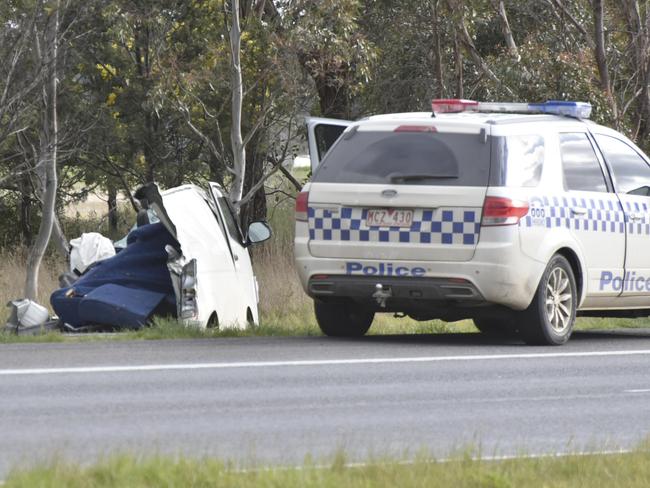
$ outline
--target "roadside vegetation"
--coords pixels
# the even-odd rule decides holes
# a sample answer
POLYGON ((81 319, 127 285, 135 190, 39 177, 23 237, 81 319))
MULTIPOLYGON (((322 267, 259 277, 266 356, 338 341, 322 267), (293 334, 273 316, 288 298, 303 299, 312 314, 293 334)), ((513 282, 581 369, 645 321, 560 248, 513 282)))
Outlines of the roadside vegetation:
MULTIPOLYGON (((293 199, 285 196, 281 199, 268 201, 268 218, 274 233, 270 241, 251 249, 253 262, 260 289, 260 324, 242 329, 225 327, 218 329, 203 329, 184 326, 173 318, 155 318, 150 325, 139 330, 108 334, 62 334, 56 331, 33 336, 18 336, 0 331, 0 343, 108 340, 142 340, 269 336, 317 336, 321 334, 316 322, 311 299, 303 291, 294 268, 293 255, 294 222, 293 217, 293 199)), ((70 208, 67 216, 62 222, 69 235, 76 236, 84 232, 99 232, 116 239, 126 234, 135 220, 133 212, 124 205, 118 214, 118 229, 111 232, 107 220, 97 213, 96 201, 88 205, 78 205, 70 208)), ((369 332, 372 335, 407 334, 469 333, 478 332, 470 320, 448 323, 437 320, 421 322, 408 318, 397 318, 389 314, 378 314, 369 332)), ((16 298, 16 283, 21 283, 25 272, 26 248, 0 252, 0 304, 16 298)), ((39 303, 49 306, 49 296, 58 286, 58 275, 65 270, 66 264, 52 249, 40 270, 39 303)), ((650 327, 650 319, 612 319, 578 318, 576 330, 637 328, 650 327)), ((306 180, 309 171, 305 168, 296 168, 294 176, 301 181, 306 180)), ((0 328, 8 318, 9 308, 0 308, 0 328)), ((278 179, 274 182, 287 194, 292 195, 290 186, 278 179)))
POLYGON ((395 486, 408 487, 443 486, 458 487, 505 487, 532 486, 561 487, 646 487, 650 485, 650 454, 646 448, 631 453, 600 455, 574 455, 562 457, 522 458, 499 461, 483 460, 467 454, 450 461, 439 462, 428 456, 418 456, 413 462, 405 463, 387 459, 375 459, 361 465, 348 465, 344 454, 338 454, 326 465, 318 465, 310 461, 297 468, 265 468, 243 469, 215 459, 192 460, 182 457, 169 458, 159 457, 140 459, 129 456, 113 457, 90 466, 56 462, 50 465, 11 473, 5 483, 5 488, 38 487, 135 487, 206 487, 210 486, 265 487, 391 487, 395 486))
MULTIPOLYGON (((125 331, 115 334, 62 334, 56 331, 34 336, 21 336, 0 332, 0 342, 36 342, 106 340, 143 340, 224 337, 281 336, 314 336, 321 335, 314 316, 312 302, 303 291, 297 277, 293 261, 293 199, 269 206, 269 219, 274 233, 271 241, 253 250, 253 262, 260 289, 260 324, 242 329, 224 327, 220 329, 202 329, 184 326, 174 319, 157 318, 147 327, 134 331, 125 331)), ((378 314, 368 334, 425 334, 478 332, 470 320, 452 323, 437 321, 418 322, 409 318, 396 318, 389 314, 378 314)), ((0 254, 0 302, 5 303, 15 298, 16 282, 23 280, 26 255, 23 249, 0 254)), ((49 294, 58 288, 58 276, 65 268, 65 263, 52 252, 41 269, 39 303, 49 306, 49 294)), ((650 327, 650 319, 610 319, 580 318, 577 322, 576 330, 635 328, 650 327)), ((104 222, 93 213, 83 216, 75 214, 74 221, 75 232, 103 231, 104 222)), ((129 230, 132 215, 128 214, 120 217, 121 226, 114 238, 129 230)), ((0 324, 4 324, 8 318, 8 308, 0 308, 0 324)))
MULTIPOLYGON (((0 343, 108 340, 143 340, 271 336, 321 336, 313 311, 312 301, 303 291, 294 267, 293 249, 294 227, 294 188, 277 176, 269 181, 270 186, 280 190, 281 198, 268 197, 267 202, 268 220, 273 230, 272 238, 266 243, 251 248, 253 266, 259 283, 260 301, 259 306, 260 324, 243 328, 204 329, 185 326, 172 318, 156 317, 150 325, 139 330, 115 333, 65 334, 54 331, 32 336, 5 333, 1 328, 8 318, 9 308, 0 308, 0 343)), ((93 196, 89 201, 69 206, 61 223, 67 234, 76 238, 84 232, 99 232, 113 239, 118 239, 127 234, 135 220, 135 213, 123 202, 118 208, 116 229, 111 230, 108 220, 102 213, 102 201, 93 196)), ((478 332, 471 320, 448 323, 438 320, 419 322, 409 318, 398 318, 390 314, 377 314, 368 335, 410 334, 471 333, 478 332)), ((16 298, 16 292, 24 279, 27 248, 21 247, 10 249, 0 247, 0 305, 16 298)), ((66 262, 51 248, 40 270, 38 302, 49 307, 49 296, 58 286, 58 277, 66 268, 66 262)), ((576 330, 638 328, 650 327, 650 319, 614 319, 578 318, 576 330)), ((308 179, 310 169, 302 167, 293 169, 293 176, 302 183, 308 179)))

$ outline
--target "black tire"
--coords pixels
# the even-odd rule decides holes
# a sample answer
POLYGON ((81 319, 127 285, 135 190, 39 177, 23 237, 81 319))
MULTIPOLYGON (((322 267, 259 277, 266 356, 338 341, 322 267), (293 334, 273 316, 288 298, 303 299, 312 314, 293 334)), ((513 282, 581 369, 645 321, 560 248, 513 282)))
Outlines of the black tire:
POLYGON ((247 327, 254 327, 258 325, 258 324, 255 323, 252 312, 250 308, 247 308, 246 317, 247 327))
POLYGON ((213 312, 208 320, 206 327, 212 329, 219 329, 219 321, 218 316, 216 312, 213 312))
POLYGON ((512 317, 503 315, 503 317, 478 317, 473 319, 475 327, 483 334, 490 337, 499 338, 511 338, 517 336, 517 329, 515 325, 515 322, 512 317))
POLYGON ((550 261, 541 279, 531 304, 521 315, 519 328, 522 339, 529 345, 562 345, 569 340, 575 323, 577 300, 577 287, 573 271, 567 259, 560 255, 554 255, 550 261))
POLYGON ((323 302, 315 299, 314 304, 316 319, 321 330, 325 335, 335 337, 361 337, 367 332, 371 325, 374 318, 374 312, 366 310, 355 304, 350 302, 323 302))

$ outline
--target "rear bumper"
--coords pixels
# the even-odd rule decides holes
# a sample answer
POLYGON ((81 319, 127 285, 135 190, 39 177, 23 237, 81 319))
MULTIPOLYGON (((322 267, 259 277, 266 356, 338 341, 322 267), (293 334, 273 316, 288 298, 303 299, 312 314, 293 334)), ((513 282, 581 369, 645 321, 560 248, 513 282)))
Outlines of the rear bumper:
POLYGON ((347 297, 358 300, 366 300, 370 297, 377 299, 384 295, 390 301, 416 300, 447 301, 453 300, 460 301, 482 302, 486 301, 471 282, 438 278, 414 278, 351 276, 329 276, 315 275, 308 280, 308 294, 316 298, 339 297, 347 297), (378 290, 382 292, 376 297, 374 296, 378 290))
POLYGON ((438 278, 388 277, 377 278, 364 276, 330 276, 314 275, 308 282, 308 293, 312 298, 322 301, 352 301, 362 308, 379 312, 395 312, 404 313, 419 320, 440 319, 452 321, 473 317, 485 312, 489 305, 472 283, 462 280, 438 278))
POLYGON ((318 258, 311 255, 308 246, 308 239, 297 232, 295 247, 296 266, 303 288, 310 297, 326 300, 345 298, 374 303, 373 295, 377 284, 391 287, 392 298, 387 299, 387 311, 404 311, 414 303, 419 308, 433 310, 442 305, 461 308, 466 306, 495 305, 502 306, 515 310, 524 310, 530 303, 547 263, 522 254, 516 234, 499 239, 493 238, 490 234, 498 232, 513 232, 507 228, 484 228, 480 242, 472 259, 464 262, 399 260, 387 256, 387 260, 331 258, 318 258), (459 287, 454 285, 464 283, 459 287))

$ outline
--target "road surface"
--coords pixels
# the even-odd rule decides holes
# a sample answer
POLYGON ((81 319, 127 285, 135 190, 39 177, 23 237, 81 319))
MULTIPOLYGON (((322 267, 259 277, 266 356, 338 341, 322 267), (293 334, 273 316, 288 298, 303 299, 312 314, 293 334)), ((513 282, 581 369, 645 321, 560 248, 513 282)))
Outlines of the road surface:
POLYGON ((85 463, 115 452, 183 454, 194 456, 215 456, 247 466, 263 463, 286 465, 301 464, 307 454, 326 463, 341 448, 353 462, 375 456, 412 457, 423 449, 440 458, 469 447, 489 456, 632 448, 650 433, 650 330, 626 330, 617 332, 577 332, 568 344, 557 349, 491 342, 478 334, 456 334, 405 336, 375 336, 351 341, 326 338, 239 338, 203 340, 21 344, 0 345, 0 480, 12 466, 26 466, 56 457, 85 463))

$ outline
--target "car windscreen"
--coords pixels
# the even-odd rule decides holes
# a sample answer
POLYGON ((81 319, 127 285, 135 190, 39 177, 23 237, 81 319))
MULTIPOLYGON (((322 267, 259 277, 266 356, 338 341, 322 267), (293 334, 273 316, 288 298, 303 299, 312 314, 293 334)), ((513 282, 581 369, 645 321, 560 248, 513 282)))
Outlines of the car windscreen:
POLYGON ((313 182, 352 183, 376 183, 457 186, 488 186, 490 163, 490 140, 482 135, 476 134, 429 132, 356 131, 344 134, 328 153, 314 175, 313 182))

